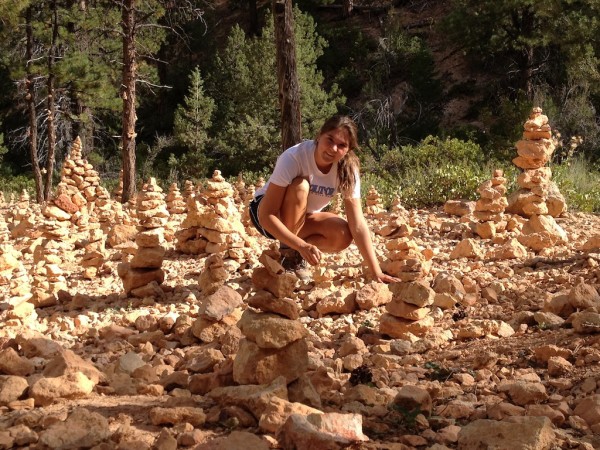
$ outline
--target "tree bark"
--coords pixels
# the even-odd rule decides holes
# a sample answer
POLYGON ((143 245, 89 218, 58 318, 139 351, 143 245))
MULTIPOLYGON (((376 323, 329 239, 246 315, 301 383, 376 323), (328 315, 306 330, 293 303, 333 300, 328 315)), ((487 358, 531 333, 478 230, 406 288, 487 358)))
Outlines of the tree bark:
POLYGON ((55 92, 54 79, 55 81, 54 69, 56 54, 56 44, 58 37, 58 17, 56 0, 51 2, 52 14, 52 18, 51 41, 48 56, 47 66, 48 70, 47 87, 47 110, 48 118, 47 122, 48 144, 48 151, 46 163, 46 168, 44 192, 44 201, 50 200, 53 184, 53 174, 55 161, 56 145, 56 137, 55 120, 56 108, 54 96, 55 92))
POLYGON ((136 119, 135 103, 136 99, 136 85, 137 67, 135 42, 136 36, 135 9, 136 0, 124 0, 122 10, 123 52, 123 61, 121 95, 123 100, 122 125, 122 155, 123 177, 123 188, 122 203, 126 203, 135 194, 136 186, 136 175, 135 171, 136 159, 135 151, 136 147, 136 135, 135 131, 136 119))
POLYGON ((27 105, 29 124, 29 148, 32 167, 35 182, 36 194, 36 201, 41 204, 44 199, 44 193, 42 176, 39 164, 37 149, 37 116, 35 104, 36 102, 34 78, 31 68, 33 60, 33 40, 32 17, 32 7, 28 7, 26 14, 26 34, 27 38, 26 45, 26 56, 27 60, 26 65, 27 76, 26 81, 26 94, 25 96, 27 105))
POLYGON ((343 14, 345 18, 350 17, 352 14, 353 9, 354 5, 354 1, 352 0, 343 0, 343 14))
POLYGON ((273 7, 276 48, 277 69, 281 115, 282 145, 284 150, 301 141, 301 127, 300 94, 297 73, 295 46, 293 13, 291 0, 272 0, 273 7))

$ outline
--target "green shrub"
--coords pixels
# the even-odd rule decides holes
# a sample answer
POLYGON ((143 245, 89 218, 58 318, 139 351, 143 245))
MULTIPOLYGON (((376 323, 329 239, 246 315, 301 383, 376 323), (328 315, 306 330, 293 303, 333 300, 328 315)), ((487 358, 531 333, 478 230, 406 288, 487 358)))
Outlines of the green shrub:
POLYGON ((1 191, 5 194, 7 202, 11 194, 17 196, 25 189, 29 194, 32 200, 35 200, 35 183, 33 177, 30 175, 14 175, 6 173, 0 173, 0 181, 1 191))
POLYGON ((589 161, 584 158, 576 158, 567 161, 559 165, 552 166, 553 178, 564 197, 569 208, 584 212, 600 212, 600 168, 592 165, 589 161))

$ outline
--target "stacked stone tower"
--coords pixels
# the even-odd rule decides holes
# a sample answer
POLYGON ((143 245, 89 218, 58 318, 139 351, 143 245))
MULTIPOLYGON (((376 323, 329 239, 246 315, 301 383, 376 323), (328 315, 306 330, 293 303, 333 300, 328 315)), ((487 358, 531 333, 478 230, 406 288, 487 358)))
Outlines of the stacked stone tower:
POLYGON ((383 206, 382 198, 374 186, 372 185, 369 189, 366 198, 365 214, 369 216, 377 216, 384 212, 385 210, 383 206))
POLYGON ((143 297, 157 291, 156 287, 164 281, 164 273, 161 268, 166 250, 164 246, 164 227, 168 220, 169 216, 164 199, 164 194, 154 178, 150 178, 137 197, 137 217, 139 222, 138 229, 140 231, 136 237, 137 250, 129 263, 121 263, 118 267, 118 273, 123 282, 126 293, 130 293, 136 296, 143 297))
POLYGON ((475 203, 475 210, 473 214, 477 221, 474 226, 474 232, 484 239, 490 239, 494 237, 497 231, 501 231, 505 228, 504 215, 505 208, 508 204, 507 200, 505 196, 507 190, 506 185, 506 178, 504 178, 502 170, 495 170, 491 179, 484 182, 478 187, 477 191, 480 195, 480 199, 475 203))
POLYGON ((524 125, 523 139, 519 140, 516 144, 518 155, 512 162, 524 171, 516 179, 521 189, 510 197, 507 211, 529 217, 529 221, 524 224, 519 242, 535 251, 540 251, 568 241, 565 231, 555 222, 554 217, 560 215, 565 209, 564 199, 551 179, 551 169, 545 165, 550 161, 555 148, 547 115, 542 114, 541 108, 535 107, 524 125))
POLYGON ((286 272, 277 261, 277 255, 271 251, 265 251, 259 259, 265 267, 258 267, 253 274, 252 279, 257 292, 249 299, 250 308, 246 309, 238 325, 244 337, 240 342, 240 346, 233 364, 233 380, 240 384, 264 384, 269 383, 279 376, 284 376, 288 384, 300 377, 308 369, 308 348, 306 340, 307 330, 299 320, 299 311, 297 306, 290 298, 297 280, 295 275, 286 272))
POLYGON ((381 316, 379 331, 392 337, 406 339, 413 335, 421 336, 434 326, 434 320, 430 313, 430 308, 428 307, 434 303, 435 293, 425 281, 413 281, 415 282, 398 283, 394 283, 389 286, 393 294, 392 299, 385 307, 387 312, 381 316))

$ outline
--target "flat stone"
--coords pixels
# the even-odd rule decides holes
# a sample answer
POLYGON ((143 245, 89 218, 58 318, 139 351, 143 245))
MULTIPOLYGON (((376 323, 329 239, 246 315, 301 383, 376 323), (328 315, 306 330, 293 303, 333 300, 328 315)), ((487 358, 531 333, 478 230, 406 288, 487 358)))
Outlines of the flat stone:
POLYGON ((248 308, 243 314, 238 324, 242 334, 255 343, 261 348, 266 349, 280 349, 306 336, 307 330, 300 321, 283 318, 275 314, 263 313, 255 313, 248 308))
POLYGON ((550 420, 546 417, 526 417, 511 417, 501 421, 481 419, 470 423, 461 429, 458 438, 458 450, 489 449, 509 449, 550 450, 555 444, 555 433, 550 420))
POLYGON ((262 311, 278 314, 293 320, 299 319, 300 307, 291 299, 287 298, 278 299, 271 293, 263 290, 257 292, 248 299, 248 305, 262 311))
POLYGON ((201 304, 199 312, 200 316, 209 320, 218 321, 231 314, 236 308, 242 304, 242 298, 240 294, 229 286, 223 285, 218 288, 214 293, 206 297, 201 304))
POLYGON ((294 381, 308 369, 308 347, 305 339, 300 339, 281 349, 262 349, 255 343, 247 339, 240 341, 240 347, 238 352, 234 361, 233 370, 234 380, 240 384, 266 384, 271 382, 280 376, 284 376, 287 383, 294 381))
POLYGON ((53 449, 65 449, 90 448, 104 441, 110 437, 111 433, 109 427, 108 421, 99 413, 91 412, 84 408, 75 408, 69 415, 64 422, 59 421, 51 424, 47 429, 40 432, 39 440, 41 444, 53 449))

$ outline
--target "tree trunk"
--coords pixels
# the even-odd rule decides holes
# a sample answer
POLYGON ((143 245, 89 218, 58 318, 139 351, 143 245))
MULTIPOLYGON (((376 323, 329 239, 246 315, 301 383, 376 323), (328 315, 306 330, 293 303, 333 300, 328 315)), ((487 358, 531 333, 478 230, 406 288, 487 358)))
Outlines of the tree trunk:
POLYGON ((293 13, 291 0, 273 0, 274 23, 276 47, 277 69, 281 115, 282 144, 284 150, 301 141, 301 119, 299 86, 297 74, 295 46, 293 13))
POLYGON ((353 9, 354 5, 354 1, 352 0, 343 0, 343 13, 344 17, 350 17, 352 14, 353 9))
POLYGON ((30 6, 26 13, 26 34, 27 38, 26 49, 26 56, 27 60, 26 65, 27 76, 26 83, 26 100, 28 109, 29 129, 29 146, 32 168, 34 176, 36 192, 36 201, 41 204, 44 200, 43 183, 42 176, 39 164, 37 149, 37 117, 35 103, 36 103, 34 75, 31 70, 31 66, 33 59, 33 41, 32 18, 32 10, 30 6))
POLYGON ((78 118, 72 122, 71 133, 73 138, 79 136, 82 144, 82 150, 85 154, 89 154, 93 149, 94 142, 93 141, 94 125, 92 119, 91 120, 92 114, 90 107, 84 104, 76 92, 72 92, 71 96, 73 100, 71 108, 78 118))
POLYGON ((55 161, 56 143, 55 117, 56 109, 54 96, 55 92, 54 79, 55 81, 54 68, 56 53, 56 43, 58 36, 58 18, 56 1, 51 2, 52 12, 52 20, 51 41, 48 53, 48 58, 47 65, 48 69, 47 88, 47 110, 48 118, 47 122, 48 136, 48 153, 47 155, 44 194, 44 201, 50 200, 53 184, 53 174, 55 161))
POLYGON ((122 155, 123 177, 123 188, 122 203, 126 203, 135 194, 136 184, 136 175, 135 171, 136 157, 135 153, 136 145, 135 137, 136 113, 135 109, 136 93, 135 87, 137 67, 136 57, 135 38, 136 29, 135 25, 135 0, 124 0, 122 8, 123 53, 123 64, 121 94, 123 101, 122 126, 122 155))

